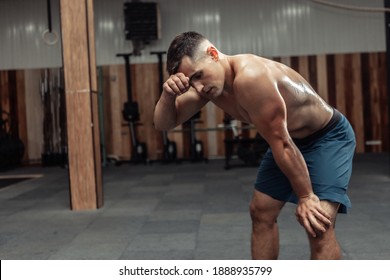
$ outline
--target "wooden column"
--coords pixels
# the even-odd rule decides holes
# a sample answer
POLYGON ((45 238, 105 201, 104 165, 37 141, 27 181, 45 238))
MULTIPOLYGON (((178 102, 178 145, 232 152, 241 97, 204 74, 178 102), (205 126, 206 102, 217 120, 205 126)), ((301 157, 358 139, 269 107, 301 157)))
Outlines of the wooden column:
POLYGON ((97 96, 97 85, 95 51, 93 8, 93 0, 60 0, 62 42, 66 100, 68 145, 71 210, 97 209, 102 206, 103 202, 100 145, 99 136, 98 107, 97 96))

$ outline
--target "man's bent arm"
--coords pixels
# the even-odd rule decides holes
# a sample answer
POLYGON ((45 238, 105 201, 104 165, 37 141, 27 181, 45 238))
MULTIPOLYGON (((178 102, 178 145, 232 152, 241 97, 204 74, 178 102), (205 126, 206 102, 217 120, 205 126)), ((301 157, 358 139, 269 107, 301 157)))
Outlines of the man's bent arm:
POLYGON ((160 98, 157 103, 155 107, 154 114, 154 125, 157 130, 168 130, 172 129, 178 125, 176 119, 177 115, 176 108, 176 96, 166 93, 163 91, 160 98))
POLYGON ((313 193, 311 182, 306 163, 301 153, 292 140, 287 130, 286 115, 285 109, 283 105, 273 104, 269 104, 265 110, 273 112, 269 114, 266 112, 260 115, 264 116, 255 124, 258 129, 270 146, 276 163, 289 180, 294 191, 298 198, 303 198, 313 193))

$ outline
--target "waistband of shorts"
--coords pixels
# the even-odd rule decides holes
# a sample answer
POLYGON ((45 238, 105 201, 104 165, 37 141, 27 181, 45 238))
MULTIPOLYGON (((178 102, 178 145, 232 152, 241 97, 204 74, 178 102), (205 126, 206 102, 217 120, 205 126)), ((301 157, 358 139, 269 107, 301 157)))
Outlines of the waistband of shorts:
POLYGON ((331 118, 329 122, 323 128, 304 138, 298 139, 294 138, 293 140, 295 144, 299 146, 304 145, 306 145, 320 138, 333 129, 334 129, 341 119, 342 115, 339 111, 334 108, 333 109, 333 113, 331 118))

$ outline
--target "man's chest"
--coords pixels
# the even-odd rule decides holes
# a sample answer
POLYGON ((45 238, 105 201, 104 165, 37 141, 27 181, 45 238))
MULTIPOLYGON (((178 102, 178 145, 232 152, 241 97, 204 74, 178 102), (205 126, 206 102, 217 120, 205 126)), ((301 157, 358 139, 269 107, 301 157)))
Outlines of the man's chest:
POLYGON ((231 94, 224 94, 217 99, 212 101, 216 106, 220 108, 228 114, 233 118, 247 123, 251 123, 250 118, 248 114, 245 109, 241 106, 239 101, 235 95, 231 94))

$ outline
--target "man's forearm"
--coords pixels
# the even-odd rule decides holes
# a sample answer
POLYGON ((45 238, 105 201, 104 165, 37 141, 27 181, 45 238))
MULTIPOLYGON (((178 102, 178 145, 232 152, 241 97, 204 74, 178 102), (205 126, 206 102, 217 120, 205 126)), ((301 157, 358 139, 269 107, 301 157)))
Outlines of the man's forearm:
POLYGON ((293 189, 298 198, 302 198, 306 197, 312 193, 313 191, 309 174, 306 163, 303 157, 298 148, 291 144, 279 150, 273 151, 274 157, 276 162, 282 171, 286 176, 290 182, 293 189))
POLYGON ((160 98, 155 107, 154 114, 154 125, 157 130, 168 130, 173 129, 176 125, 176 106, 175 104, 176 100, 176 96, 172 96, 163 92, 160 98))

